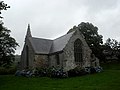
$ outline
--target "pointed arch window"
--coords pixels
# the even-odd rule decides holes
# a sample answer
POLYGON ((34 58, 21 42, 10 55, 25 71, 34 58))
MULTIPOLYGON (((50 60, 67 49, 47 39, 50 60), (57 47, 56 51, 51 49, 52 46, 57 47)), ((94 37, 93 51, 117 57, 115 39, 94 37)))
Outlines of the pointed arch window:
POLYGON ((82 51, 82 43, 80 39, 76 39, 74 43, 74 54, 75 62, 83 62, 82 51))

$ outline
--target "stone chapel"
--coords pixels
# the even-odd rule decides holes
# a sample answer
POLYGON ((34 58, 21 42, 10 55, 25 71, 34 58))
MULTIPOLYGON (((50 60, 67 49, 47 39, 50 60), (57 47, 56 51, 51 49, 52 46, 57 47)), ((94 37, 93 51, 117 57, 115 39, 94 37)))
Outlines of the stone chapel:
POLYGON ((99 66, 99 60, 96 58, 91 57, 92 53, 92 52, 85 40, 83 35, 80 31, 76 29, 76 30, 70 33, 64 35, 53 40, 42 38, 37 38, 32 36, 31 33, 30 29, 30 25, 28 25, 27 33, 25 39, 25 41, 23 49, 21 53, 20 68, 21 70, 27 68, 45 67, 59 67, 63 68, 64 71, 69 71, 67 70, 73 69, 78 66, 82 68, 86 67, 95 66, 99 66))

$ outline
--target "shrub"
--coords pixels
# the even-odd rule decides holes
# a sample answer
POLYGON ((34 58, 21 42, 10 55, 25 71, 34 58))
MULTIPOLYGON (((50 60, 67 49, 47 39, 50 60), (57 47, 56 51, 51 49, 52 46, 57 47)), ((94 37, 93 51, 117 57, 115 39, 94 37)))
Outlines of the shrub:
POLYGON ((96 73, 96 71, 95 67, 90 67, 90 72, 91 74, 96 73))
POLYGON ((36 69, 38 70, 38 72, 37 70, 38 76, 44 77, 42 76, 47 76, 47 69, 45 68, 36 69))
POLYGON ((15 74, 15 76, 23 76, 27 77, 34 76, 45 77, 46 76, 56 78, 62 78, 67 77, 67 73, 62 70, 64 69, 60 68, 50 67, 52 68, 40 68, 42 69, 38 68, 40 69, 37 68, 33 70, 23 70, 21 71, 17 70, 15 74))
POLYGON ((102 67, 98 66, 99 67, 87 67, 83 68, 77 67, 68 71, 68 75, 69 77, 80 76, 88 74, 91 74, 103 71, 102 67))
POLYGON ((69 77, 80 76, 87 74, 87 73, 84 68, 77 67, 68 71, 68 75, 69 77))
POLYGON ((58 68, 52 67, 48 68, 39 68, 38 70, 38 68, 31 70, 23 70, 21 71, 17 70, 15 74, 15 76, 22 76, 29 77, 33 76, 46 77, 44 76, 55 78, 62 78, 69 77, 80 76, 92 73, 101 72, 102 70, 102 68, 100 67, 84 67, 86 68, 77 67, 68 71, 69 72, 64 72, 63 68, 57 67, 58 68))
POLYGON ((67 77, 67 73, 63 71, 63 68, 57 68, 53 67, 52 69, 51 67, 50 73, 50 77, 57 78, 62 78, 67 77))
POLYGON ((89 74, 91 74, 103 71, 102 67, 98 66, 99 67, 85 67, 85 71, 89 74))
POLYGON ((4 68, 6 67, 0 67, 0 75, 3 75, 14 74, 16 71, 17 70, 16 67, 4 68))

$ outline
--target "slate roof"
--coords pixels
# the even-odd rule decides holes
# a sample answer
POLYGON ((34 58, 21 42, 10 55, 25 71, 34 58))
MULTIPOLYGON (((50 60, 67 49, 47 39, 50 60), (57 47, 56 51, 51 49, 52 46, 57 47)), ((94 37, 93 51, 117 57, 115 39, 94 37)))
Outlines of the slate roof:
POLYGON ((51 48, 53 40, 51 40, 39 38, 31 37, 33 38, 29 38, 32 45, 34 49, 35 53, 40 54, 49 54, 49 51, 51 48))
POLYGON ((62 51, 63 49, 66 45, 70 39, 70 38, 73 34, 75 32, 70 32, 72 33, 66 34, 54 40, 53 41, 52 47, 50 51, 50 53, 59 52, 57 51, 62 51))
POLYGON ((62 51, 68 42, 71 36, 73 35, 74 31, 73 32, 66 34, 56 39, 52 40, 48 39, 38 38, 33 37, 29 38, 30 41, 36 54, 47 54, 54 53, 60 51, 62 51))

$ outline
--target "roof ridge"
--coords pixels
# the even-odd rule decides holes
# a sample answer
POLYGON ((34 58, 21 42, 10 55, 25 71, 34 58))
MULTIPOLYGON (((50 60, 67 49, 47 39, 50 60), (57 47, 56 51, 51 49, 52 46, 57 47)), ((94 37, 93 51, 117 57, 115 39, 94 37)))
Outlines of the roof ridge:
POLYGON ((65 34, 53 40, 53 41, 63 37, 67 35, 75 32, 76 31, 71 31, 73 32, 67 33, 65 34))
POLYGON ((35 37, 31 37, 37 39, 47 40, 54 41, 51 39, 41 38, 35 37))

